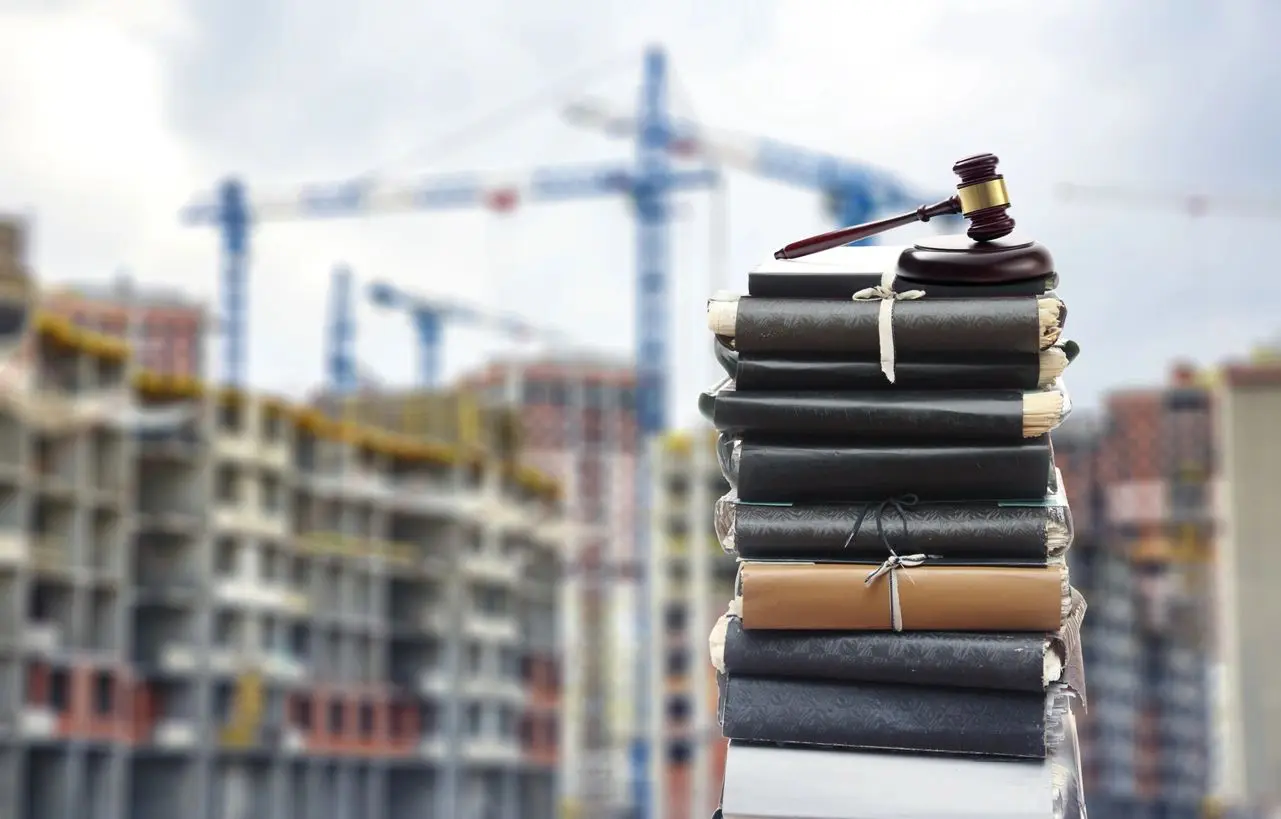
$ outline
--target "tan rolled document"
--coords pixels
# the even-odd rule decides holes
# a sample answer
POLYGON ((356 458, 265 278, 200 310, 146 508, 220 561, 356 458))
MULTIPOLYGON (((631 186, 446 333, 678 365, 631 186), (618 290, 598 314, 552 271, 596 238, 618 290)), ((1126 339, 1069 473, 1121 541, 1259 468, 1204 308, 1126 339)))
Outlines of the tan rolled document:
POLYGON ((833 564, 741 562, 739 578, 740 600, 736 601, 745 630, 895 630, 896 610, 901 631, 1019 631, 1058 632, 1071 601, 1066 567, 1060 563, 1042 567, 927 565, 898 567, 872 577, 878 566, 865 564, 833 564))

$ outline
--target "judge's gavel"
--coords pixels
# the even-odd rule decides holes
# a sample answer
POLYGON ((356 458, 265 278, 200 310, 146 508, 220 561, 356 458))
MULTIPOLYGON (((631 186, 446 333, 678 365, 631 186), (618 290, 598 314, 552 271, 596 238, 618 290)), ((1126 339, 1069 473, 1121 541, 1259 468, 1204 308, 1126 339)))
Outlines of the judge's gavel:
POLYGON ((971 222, 966 234, 976 242, 989 242, 1006 236, 1014 230, 1015 222, 1007 213, 1010 203, 1004 179, 996 170, 999 160, 994 154, 986 153, 965 158, 954 164, 953 171, 960 177, 956 195, 932 205, 922 206, 911 212, 897 216, 837 230, 793 242, 775 253, 775 259, 795 259, 843 245, 863 240, 891 229, 919 221, 926 222, 937 216, 960 214, 971 222))

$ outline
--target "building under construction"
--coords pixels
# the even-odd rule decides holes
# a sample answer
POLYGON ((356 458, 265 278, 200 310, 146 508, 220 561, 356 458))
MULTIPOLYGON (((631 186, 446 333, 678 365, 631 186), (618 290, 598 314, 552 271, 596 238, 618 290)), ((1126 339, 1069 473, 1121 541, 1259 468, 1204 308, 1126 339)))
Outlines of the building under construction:
POLYGON ((634 635, 637 572, 635 544, 636 453, 635 370, 629 363, 578 354, 549 359, 497 361, 463 380, 464 387, 479 396, 486 406, 518 409, 522 419, 524 459, 558 480, 564 488, 564 512, 572 522, 574 536, 566 545, 563 585, 563 678, 560 782, 562 816, 592 819, 625 815, 629 802, 627 749, 635 731, 636 642, 634 635))
POLYGON ((726 746, 716 719, 717 687, 708 649, 708 634, 732 597, 737 562, 720 547, 713 526, 712 504, 731 489, 722 475, 715 454, 716 432, 702 429, 694 433, 671 433, 653 444, 652 530, 651 572, 664 580, 656 584, 649 604, 657 638, 649 664, 654 690, 661 691, 651 729, 666 752, 666 762, 655 792, 665 806, 664 819, 703 819, 718 806, 726 746))
POLYGON ((559 553, 566 534, 556 482, 524 465, 494 413, 468 412, 467 400, 441 401, 461 435, 437 441, 352 423, 315 410, 137 369, 124 342, 42 313, 6 360, 0 417, 0 792, 0 815, 30 819, 397 819, 555 816, 557 682, 559 553))
POLYGON ((1200 374, 1180 366, 1166 388, 1122 391, 1107 398, 1102 415, 1092 423, 1071 423, 1055 437, 1056 459, 1065 477, 1078 534, 1071 555, 1073 578, 1091 600, 1084 636, 1089 683, 1089 713, 1082 718, 1083 757, 1091 812, 1098 817, 1190 818, 1222 809, 1249 816, 1281 804, 1281 706, 1266 694, 1275 687, 1276 665, 1264 647, 1275 641, 1272 625, 1281 620, 1274 588, 1281 569, 1272 541, 1281 519, 1272 498, 1281 479, 1281 364, 1251 363, 1200 374))

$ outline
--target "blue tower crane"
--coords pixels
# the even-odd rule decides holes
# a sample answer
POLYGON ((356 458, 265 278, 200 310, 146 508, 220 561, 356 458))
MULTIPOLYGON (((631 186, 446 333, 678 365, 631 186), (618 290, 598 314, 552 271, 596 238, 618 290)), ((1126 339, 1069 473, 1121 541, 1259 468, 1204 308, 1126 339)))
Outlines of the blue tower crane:
MULTIPOLYGON (((919 193, 890 173, 870 165, 787 145, 770 139, 746 136, 729 131, 711 128, 689 120, 671 119, 662 141, 673 156, 681 158, 700 158, 749 172, 761 177, 822 192, 829 215, 840 225, 854 225, 869 221, 885 211, 913 208, 938 198, 919 193)), ((640 133, 636 117, 599 100, 587 99, 567 106, 563 113, 568 123, 603 131, 607 136, 630 138, 640 133)), ((955 224, 958 217, 949 216, 936 222, 942 227, 955 224)), ((873 238, 857 244, 874 243, 873 238)))
MULTIPOLYGON (((638 443, 637 510, 648 508, 648 440, 666 427, 667 381, 669 366, 667 335, 670 198, 675 193, 709 187, 718 179, 714 169, 673 169, 669 163, 666 59, 662 49, 650 48, 645 54, 637 114, 637 147, 632 165, 577 166, 537 169, 515 181, 478 174, 462 174, 390 185, 369 178, 304 187, 285 197, 250 200, 244 183, 234 179, 223 181, 214 196, 195 199, 179 214, 183 224, 216 227, 221 233, 220 310, 225 319, 222 378, 232 386, 242 386, 246 378, 248 268, 252 226, 266 222, 348 217, 386 213, 483 207, 506 211, 521 201, 554 202, 620 194, 631 197, 637 218, 636 351, 636 402, 638 443)), ((649 749, 643 730, 633 747, 634 808, 641 819, 653 817, 648 791, 649 749)), ((647 577, 642 571, 639 581, 638 624, 641 663, 649 639, 647 577)), ((639 565, 647 565, 648 531, 646 515, 637 513, 636 548, 639 565)), ((649 691, 643 683, 638 689, 639 726, 648 725, 649 691)))
MULTIPOLYGON (((646 52, 637 111, 614 130, 636 138, 634 162, 627 164, 543 168, 519 175, 458 174, 393 184, 367 178, 303 187, 284 197, 251 199, 242 181, 225 180, 212 197, 197 198, 180 212, 183 224, 215 227, 221 235, 220 312, 225 318, 222 379, 237 387, 246 381, 247 291, 252 228, 260 223, 483 207, 502 212, 524 202, 556 202, 615 195, 630 196, 636 216, 636 400, 638 447, 636 555, 639 565, 647 567, 649 486, 648 439, 666 427, 669 358, 667 333, 670 201, 674 193, 708 187, 717 180, 717 171, 706 166, 688 170, 671 166, 672 157, 712 157, 720 164, 742 166, 766 176, 826 192, 842 225, 864 221, 880 209, 920 204, 894 177, 864 165, 806 152, 766 140, 754 141, 746 152, 735 156, 732 145, 710 141, 705 131, 669 116, 665 54, 653 47, 646 52)), ((652 752, 647 732, 652 701, 643 668, 638 668, 637 702, 639 734, 632 748, 633 807, 639 819, 653 819, 657 806, 651 802, 648 782, 652 752)), ((351 354, 352 323, 348 307, 332 306, 329 360, 331 382, 351 386, 357 377, 351 354)), ((648 585, 653 579, 640 573, 637 620, 638 663, 649 657, 648 585)), ((335 280, 335 299, 343 290, 350 301, 350 277, 335 280)))
POLYGON ((499 314, 449 300, 416 296, 387 282, 377 281, 368 285, 366 292, 370 301, 379 307, 404 311, 409 314, 417 336, 418 348, 418 382, 421 387, 439 386, 444 326, 447 321, 469 324, 496 330, 517 340, 563 340, 563 335, 555 331, 538 327, 516 316, 499 314))
POLYGON ((325 335, 325 355, 329 389, 339 395, 350 394, 359 388, 360 382, 355 355, 355 322, 352 295, 352 273, 346 265, 339 265, 332 270, 329 294, 329 314, 328 331, 325 335))

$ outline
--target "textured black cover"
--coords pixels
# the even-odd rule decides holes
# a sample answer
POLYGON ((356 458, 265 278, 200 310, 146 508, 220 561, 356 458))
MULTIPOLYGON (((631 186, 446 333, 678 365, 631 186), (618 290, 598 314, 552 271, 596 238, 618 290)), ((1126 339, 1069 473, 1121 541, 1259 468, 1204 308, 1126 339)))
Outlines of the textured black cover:
MULTIPOLYGON (((882 274, 874 272, 858 272, 817 269, 805 272, 781 272, 751 271, 748 277, 748 294, 760 298, 825 298, 850 299, 856 291, 881 285, 882 274)), ((1058 274, 999 284, 973 285, 914 282, 896 277, 891 286, 895 293, 921 289, 929 298, 982 298, 1043 295, 1058 286, 1058 274)))
POLYGON ((730 617, 725 637, 724 672, 731 677, 779 677, 815 680, 905 684, 940 687, 1039 692, 1044 691, 1044 655, 1049 637, 1037 633, 891 632, 806 632, 745 630, 737 617, 730 617))
MULTIPOLYGON (((713 354, 727 375, 734 379, 738 390, 869 390, 884 391, 950 389, 976 390, 997 389, 1035 390, 1039 385, 1040 363, 1038 353, 924 355, 896 349, 895 383, 888 382, 882 372, 878 351, 862 355, 838 354, 781 355, 737 352, 728 338, 716 337, 713 354)), ((1079 353, 1079 345, 1069 341, 1061 345, 1070 361, 1079 353)))
POLYGON ((753 435, 743 436, 737 460, 732 453, 736 440, 722 435, 719 443, 722 472, 744 502, 830 503, 876 501, 910 494, 926 501, 991 500, 1038 500, 1044 498, 1052 464, 1052 452, 1048 435, 1011 445, 914 445, 887 443, 879 446, 781 441, 753 435))
MULTIPOLYGON (((895 302, 893 316, 894 340, 896 353, 1036 353, 1043 347, 1037 297, 992 299, 926 299, 895 302)), ((746 297, 738 300, 735 327, 735 348, 741 352, 796 353, 830 352, 879 356, 878 316, 881 302, 825 299, 773 299, 746 297)))
POLYGON ((888 437, 906 441, 919 440, 1014 442, 1023 440, 1023 393, 1019 391, 849 392, 743 392, 731 388, 700 394, 699 409, 718 430, 735 432, 752 431, 785 433, 799 437, 839 436, 848 441, 875 440, 888 437))
POLYGON ((810 681, 778 678, 722 676, 721 723, 726 738, 760 742, 1034 758, 1047 756, 1046 729, 1047 694, 1040 692, 996 691, 873 683, 810 681))
POLYGON ((1047 554, 1047 524, 1054 509, 1041 506, 1001 506, 995 500, 914 504, 856 504, 772 505, 733 503, 734 551, 740 558, 750 560, 790 560, 849 561, 882 558, 886 550, 877 526, 899 554, 928 554, 951 558, 1044 559, 1047 554), (853 530, 861 515, 864 519, 857 532, 853 530))

